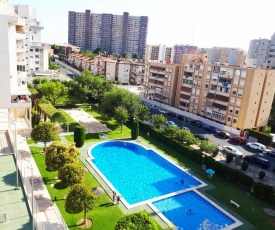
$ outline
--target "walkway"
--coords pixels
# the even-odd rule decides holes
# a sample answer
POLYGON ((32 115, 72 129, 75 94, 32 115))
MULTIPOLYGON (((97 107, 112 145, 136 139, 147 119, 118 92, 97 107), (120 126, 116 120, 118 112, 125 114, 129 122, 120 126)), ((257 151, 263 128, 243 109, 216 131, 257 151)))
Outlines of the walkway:
POLYGON ((92 116, 86 112, 81 108, 78 108, 74 109, 62 109, 77 122, 83 126, 84 126, 88 134, 89 133, 96 133, 109 132, 111 131, 106 125, 101 123, 92 116))

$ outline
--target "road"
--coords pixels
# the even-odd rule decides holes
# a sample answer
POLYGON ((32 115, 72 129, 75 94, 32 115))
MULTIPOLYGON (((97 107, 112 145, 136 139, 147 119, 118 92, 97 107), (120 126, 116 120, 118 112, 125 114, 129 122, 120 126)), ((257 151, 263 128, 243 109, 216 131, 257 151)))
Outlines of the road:
MULTIPOLYGON (((249 155, 255 155, 260 156, 270 161, 271 166, 267 171, 273 172, 271 171, 275 168, 275 157, 271 157, 266 155, 267 154, 260 153, 247 147, 246 145, 242 145, 236 144, 232 142, 229 140, 217 137, 213 134, 206 131, 201 128, 192 125, 188 122, 184 122, 179 120, 178 119, 173 117, 167 116, 167 114, 162 114, 170 121, 174 121, 179 127, 183 127, 184 126, 189 128, 193 134, 203 134, 203 135, 208 137, 212 142, 222 147, 226 145, 228 146, 232 146, 236 148, 243 153, 244 156, 249 155)), ((155 114, 160 114, 159 110, 159 106, 158 108, 150 108, 150 112, 152 115, 155 114)), ((189 119, 189 121, 193 119, 187 118, 189 119)))

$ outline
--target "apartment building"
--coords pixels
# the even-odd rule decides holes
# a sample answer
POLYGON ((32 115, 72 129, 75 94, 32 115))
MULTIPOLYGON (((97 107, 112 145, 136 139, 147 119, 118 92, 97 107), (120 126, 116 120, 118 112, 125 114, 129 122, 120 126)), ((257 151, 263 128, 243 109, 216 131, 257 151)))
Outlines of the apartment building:
POLYGON ((92 51, 99 48, 110 54, 115 53, 121 55, 125 52, 129 52, 131 54, 138 53, 141 59, 144 55, 147 36, 148 16, 130 16, 128 12, 124 12, 123 15, 103 14, 92 13, 90 10, 86 10, 84 13, 80 12, 69 11, 68 20, 68 43, 79 47, 83 50, 90 50, 92 51))
POLYGON ((4 0, 0 0, 0 51, 0 82, 1 80, 0 89, 0 109, 8 109, 8 118, 9 124, 14 117, 15 121, 19 118, 22 118, 26 120, 30 128, 31 126, 31 101, 30 97, 31 93, 28 91, 27 84, 27 71, 26 62, 27 50, 25 45, 26 35, 28 29, 26 26, 26 20, 17 14, 15 12, 15 6, 4 0))
POLYGON ((155 100, 170 106, 174 106, 175 100, 176 91, 176 87, 178 80, 179 64, 171 64, 152 62, 147 62, 146 65, 144 79, 144 97, 150 99, 155 100))
POLYGON ((251 40, 250 43, 246 62, 247 66, 252 67, 258 68, 275 69, 275 32, 271 37, 271 39, 260 39, 262 38, 251 40))
POLYGON ((152 61, 154 61, 164 63, 173 63, 174 52, 174 48, 172 47, 166 47, 166 45, 162 45, 160 44, 158 45, 146 45, 145 55, 144 58, 145 62, 152 61))
POLYGON ((145 68, 145 64, 142 62, 131 60, 130 61, 131 65, 130 66, 130 84, 137 85, 143 85, 144 81, 145 68))
POLYGON ((57 44, 58 48, 57 53, 59 53, 63 54, 67 56, 73 52, 78 52, 80 51, 80 47, 74 46, 70 44, 57 44))
POLYGON ((41 22, 37 21, 36 16, 36 10, 31 8, 26 5, 21 5, 17 4, 19 5, 14 5, 14 10, 16 14, 25 19, 25 24, 26 30, 25 34, 26 36, 23 44, 26 48, 27 51, 25 55, 26 65, 26 71, 28 76, 32 75, 30 74, 43 75, 48 72, 48 67, 49 69, 48 62, 48 55, 50 50, 50 46, 46 46, 41 43, 41 32, 44 28, 41 22))
POLYGON ((177 91, 175 99, 175 107, 206 118, 236 129, 243 130, 254 128, 263 128, 267 125, 274 93, 275 81, 275 70, 259 69, 235 66, 216 64, 208 64, 207 55, 203 55, 183 55, 177 85, 177 91))
POLYGON ((174 45, 174 51, 173 62, 177 64, 180 64, 180 62, 182 54, 195 54, 198 48, 197 46, 188 45, 184 45, 182 44, 180 45, 174 45))
POLYGON ((230 65, 243 66, 245 63, 246 56, 246 52, 241 49, 237 48, 218 47, 214 47, 210 49, 209 62, 209 63, 213 64, 215 63, 226 64, 230 65))

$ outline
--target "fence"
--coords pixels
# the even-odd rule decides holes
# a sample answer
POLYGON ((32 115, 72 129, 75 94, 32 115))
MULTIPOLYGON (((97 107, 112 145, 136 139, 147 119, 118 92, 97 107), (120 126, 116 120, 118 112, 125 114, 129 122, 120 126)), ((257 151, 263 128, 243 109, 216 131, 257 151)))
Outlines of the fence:
POLYGON ((32 214, 33 222, 35 229, 41 230, 60 229, 65 230, 69 230, 58 208, 54 203, 49 207, 48 203, 52 201, 49 199, 51 199, 43 180, 38 169, 30 152, 30 150, 26 151, 21 151, 19 147, 18 140, 15 146, 15 132, 8 131, 9 136, 11 141, 12 147, 15 153, 15 157, 17 162, 18 171, 22 181, 23 187, 25 191, 26 196, 29 207, 32 214), (39 191, 39 193, 35 194, 36 191, 39 191))

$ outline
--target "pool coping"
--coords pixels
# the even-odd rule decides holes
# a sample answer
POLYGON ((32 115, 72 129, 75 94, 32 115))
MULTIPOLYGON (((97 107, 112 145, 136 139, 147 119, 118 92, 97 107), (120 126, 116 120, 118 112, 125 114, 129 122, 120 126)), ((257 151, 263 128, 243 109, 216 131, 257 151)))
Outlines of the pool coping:
POLYGON ((220 211, 232 219, 235 223, 225 227, 224 229, 234 229, 244 224, 243 222, 242 222, 226 210, 217 204, 197 189, 203 190, 207 188, 208 184, 191 173, 187 171, 184 167, 180 166, 179 163, 163 153, 154 148, 145 146, 141 144, 137 143, 137 141, 126 139, 128 140, 106 140, 91 144, 87 151, 88 158, 85 159, 86 161, 101 178, 104 182, 112 191, 116 190, 105 176, 101 172, 95 165, 91 160, 95 158, 90 154, 91 149, 102 143, 118 141, 125 142, 130 142, 142 147, 147 150, 151 150, 155 152, 169 162, 195 179, 202 184, 195 186, 191 188, 188 188, 157 197, 144 201, 131 205, 121 196, 121 201, 125 207, 129 210, 141 207, 142 206, 147 205, 153 212, 157 214, 160 219, 169 227, 173 226, 171 222, 153 205, 153 202, 165 199, 191 191, 193 191, 220 211))

